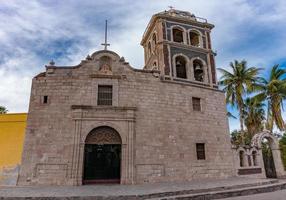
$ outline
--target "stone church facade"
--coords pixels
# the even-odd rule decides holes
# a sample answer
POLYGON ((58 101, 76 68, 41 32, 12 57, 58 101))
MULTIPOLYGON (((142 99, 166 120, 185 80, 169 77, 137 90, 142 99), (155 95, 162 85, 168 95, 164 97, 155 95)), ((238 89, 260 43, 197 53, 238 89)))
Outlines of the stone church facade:
POLYGON ((141 69, 132 68, 125 60, 114 52, 107 50, 98 51, 89 56, 77 66, 56 66, 52 63, 46 67, 46 71, 33 78, 26 134, 18 185, 76 185, 96 183, 108 183, 135 184, 174 181, 185 181, 206 178, 222 178, 234 176, 235 172, 228 127, 224 94, 217 86, 214 54, 211 48, 210 32, 214 26, 203 19, 196 17, 188 12, 171 9, 154 15, 151 20, 143 36, 141 44, 144 48, 145 56, 145 67, 141 69))

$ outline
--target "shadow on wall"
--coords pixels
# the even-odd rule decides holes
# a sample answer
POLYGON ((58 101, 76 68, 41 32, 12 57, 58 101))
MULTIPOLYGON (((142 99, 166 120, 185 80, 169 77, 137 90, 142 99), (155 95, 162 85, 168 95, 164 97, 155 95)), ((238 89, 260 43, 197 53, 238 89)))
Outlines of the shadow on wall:
POLYGON ((0 170, 0 186, 15 186, 17 182, 20 166, 21 165, 17 165, 13 167, 4 167, 1 169, 0 170))

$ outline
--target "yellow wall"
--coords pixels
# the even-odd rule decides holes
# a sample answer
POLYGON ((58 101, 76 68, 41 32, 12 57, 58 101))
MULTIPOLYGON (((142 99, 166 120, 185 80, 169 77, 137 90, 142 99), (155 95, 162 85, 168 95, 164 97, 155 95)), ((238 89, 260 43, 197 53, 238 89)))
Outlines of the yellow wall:
POLYGON ((0 170, 1 170, 6 167, 12 167, 12 168, 20 164, 21 162, 21 156, 23 148, 24 138, 26 125, 27 115, 26 113, 18 113, 12 114, 14 113, 10 114, 0 114, 0 170))

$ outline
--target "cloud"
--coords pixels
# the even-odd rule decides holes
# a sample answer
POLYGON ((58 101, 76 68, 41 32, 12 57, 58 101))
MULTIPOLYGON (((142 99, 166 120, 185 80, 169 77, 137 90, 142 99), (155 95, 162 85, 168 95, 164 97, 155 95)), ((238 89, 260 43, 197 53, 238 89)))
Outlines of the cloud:
POLYGON ((141 38, 152 15, 163 10, 168 9, 167 6, 172 5, 177 9, 189 11, 200 17, 207 18, 209 22, 215 24, 212 34, 213 49, 219 51, 216 60, 217 66, 227 68, 229 62, 235 59, 247 59, 250 66, 257 66, 268 68, 276 62, 285 63, 286 58, 284 54, 286 47, 285 43, 286 35, 285 29, 286 9, 286 2, 282 0, 275 0, 271 1, 265 0, 260 1, 234 0, 230 1, 214 0, 207 1, 171 0, 161 0, 153 1, 149 0, 139 1, 124 0, 120 1, 112 0, 98 1, 80 0, 61 1, 53 0, 32 0, 28 1, 20 0, 14 0, 8 1, 0 0, 0 18, 5 20, 0 20, 0 90, 1 94, 0 105, 4 105, 12 112, 27 112, 28 106, 31 80, 34 75, 44 70, 44 66, 49 60, 54 59, 57 65, 76 65, 89 54, 102 48, 101 44, 104 36, 104 22, 107 18, 109 22, 109 31, 108 35, 111 45, 110 49, 115 51, 122 56, 136 68, 142 68, 144 64, 143 49, 140 45, 141 38))

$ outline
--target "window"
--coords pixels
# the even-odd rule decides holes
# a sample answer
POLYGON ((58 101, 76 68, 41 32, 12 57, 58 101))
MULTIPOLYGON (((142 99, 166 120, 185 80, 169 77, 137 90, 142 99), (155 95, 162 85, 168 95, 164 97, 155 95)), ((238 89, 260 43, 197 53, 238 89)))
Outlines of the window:
POLYGON ((254 151, 252 153, 253 160, 253 164, 254 166, 258 166, 257 159, 257 153, 258 152, 254 151))
POLYGON ((239 157, 240 163, 240 167, 244 167, 245 166, 244 161, 244 151, 239 151, 239 157))
POLYGON ((201 111, 201 99, 196 97, 193 97, 192 100, 193 110, 196 111, 201 111))
POLYGON ((205 160, 206 159, 205 156, 205 144, 203 143, 196 143, 197 158, 199 160, 205 160))
POLYGON ((193 61, 193 65, 194 75, 195 80, 198 81, 203 82, 204 76, 203 65, 201 61, 197 59, 193 61))
POLYGON ((190 44, 193 46, 200 47, 200 35, 197 33, 193 31, 192 30, 189 34, 190 40, 190 44))
POLYGON ((173 28, 172 30, 173 36, 173 41, 176 42, 180 43, 184 43, 183 36, 183 31, 181 29, 177 28, 173 28))
POLYGON ((249 155, 247 156, 248 160, 248 166, 252 166, 251 160, 251 156, 249 155))
POLYGON ((181 56, 177 56, 175 60, 176 70, 176 76, 179 78, 187 78, 186 71, 186 62, 185 58, 181 56))
POLYGON ((97 105, 112 105, 112 86, 106 85, 99 85, 98 88, 98 96, 97 105))
POLYGON ((43 96, 43 104, 47 104, 48 102, 48 96, 43 96))

